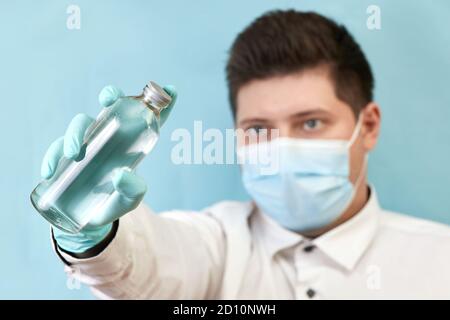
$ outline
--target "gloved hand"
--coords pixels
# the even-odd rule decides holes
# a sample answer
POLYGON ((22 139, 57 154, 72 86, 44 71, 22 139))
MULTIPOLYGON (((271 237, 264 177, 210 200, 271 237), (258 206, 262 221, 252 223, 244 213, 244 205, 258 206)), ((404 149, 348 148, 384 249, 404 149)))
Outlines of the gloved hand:
MULTIPOLYGON (((147 188, 145 182, 131 171, 125 169, 117 172, 113 177, 113 185, 119 196, 112 206, 97 216, 80 232, 76 234, 67 233, 57 228, 53 228, 54 237, 59 246, 66 251, 77 253, 84 252, 93 247, 106 237, 112 228, 112 222, 137 207, 142 200, 147 188)), ((73 118, 64 136, 59 138, 51 144, 44 157, 41 169, 41 176, 45 179, 49 179, 54 173, 61 157, 64 156, 71 159, 77 159, 80 155, 81 148, 86 130, 95 120, 87 115, 83 114, 79 114, 73 118)), ((99 95, 99 101, 101 106, 108 107, 112 105, 116 100, 124 95, 120 89, 112 86, 108 86, 103 88, 99 95)), ((161 111, 160 118, 160 124, 163 125, 172 109, 175 103, 177 94, 173 86, 167 86, 163 88, 172 98, 170 105, 161 111)))

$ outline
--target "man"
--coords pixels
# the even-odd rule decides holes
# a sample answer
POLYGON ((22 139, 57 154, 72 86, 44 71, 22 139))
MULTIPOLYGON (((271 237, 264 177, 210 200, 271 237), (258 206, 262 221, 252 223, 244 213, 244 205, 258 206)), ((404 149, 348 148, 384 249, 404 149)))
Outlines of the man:
MULTIPOLYGON (((251 157, 262 145, 276 151, 279 161, 276 172, 264 174, 259 163, 243 163, 242 168, 243 183, 255 202, 222 202, 205 209, 201 213, 172 211, 156 215, 141 201, 146 190, 145 182, 132 172, 124 171, 114 177, 114 185, 121 197, 114 218, 99 213, 86 229, 74 236, 53 228, 55 250, 67 265, 66 269, 91 287, 96 297, 105 298, 263 299, 406 298, 450 298, 450 231, 446 226, 382 210, 379 206, 375 189, 366 182, 367 155, 376 145, 380 128, 380 109, 373 99, 374 80, 369 64, 359 46, 345 28, 320 15, 289 10, 269 12, 257 19, 239 35, 232 46, 226 71, 235 126, 257 137, 275 128, 279 136, 259 143, 239 145, 238 154, 251 157)), ((72 122, 64 137, 54 142, 43 160, 42 175, 47 178, 51 176, 61 155, 76 159, 87 126, 93 121, 86 116, 80 114, 72 122)), ((117 88, 107 87, 101 92, 99 100, 104 107, 111 104, 123 94, 117 88)), ((176 100, 174 88, 166 87, 166 91, 176 100)))

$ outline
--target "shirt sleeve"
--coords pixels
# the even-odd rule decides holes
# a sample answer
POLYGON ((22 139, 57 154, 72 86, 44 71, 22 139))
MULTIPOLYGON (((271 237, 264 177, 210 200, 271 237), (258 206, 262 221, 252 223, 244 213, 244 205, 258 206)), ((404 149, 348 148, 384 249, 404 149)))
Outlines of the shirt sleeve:
POLYGON ((207 212, 171 211, 156 215, 143 203, 120 219, 116 234, 107 247, 94 257, 82 259, 73 256, 53 245, 58 254, 66 263, 65 270, 68 275, 90 287, 94 295, 102 299, 213 299, 217 297, 222 281, 226 247, 225 236, 220 222, 207 212))

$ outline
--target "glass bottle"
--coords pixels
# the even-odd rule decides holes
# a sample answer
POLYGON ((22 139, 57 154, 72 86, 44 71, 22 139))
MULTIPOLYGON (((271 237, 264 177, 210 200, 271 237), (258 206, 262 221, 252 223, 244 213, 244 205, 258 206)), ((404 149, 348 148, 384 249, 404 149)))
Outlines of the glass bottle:
POLYGON ((102 207, 106 206, 115 191, 112 182, 112 176, 117 169, 125 169, 133 170, 152 149, 159 137, 160 119, 160 111, 170 104, 171 98, 163 89, 151 80, 145 87, 142 94, 138 96, 131 96, 119 98, 114 104, 102 110, 93 124, 87 129, 82 147, 80 156, 74 161, 63 156, 58 163, 55 173, 50 179, 44 180, 33 190, 30 197, 33 205, 38 212, 53 225, 67 232, 76 233, 85 227, 96 213, 101 212, 102 207))

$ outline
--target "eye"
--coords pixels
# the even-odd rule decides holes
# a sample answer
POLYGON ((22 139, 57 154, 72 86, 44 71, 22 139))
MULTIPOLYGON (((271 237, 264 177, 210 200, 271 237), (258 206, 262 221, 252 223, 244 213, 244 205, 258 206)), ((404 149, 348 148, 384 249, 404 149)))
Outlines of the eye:
POLYGON ((323 123, 322 122, 321 120, 317 119, 312 119, 305 121, 303 124, 303 129, 306 131, 312 131, 317 130, 321 128, 323 123))

